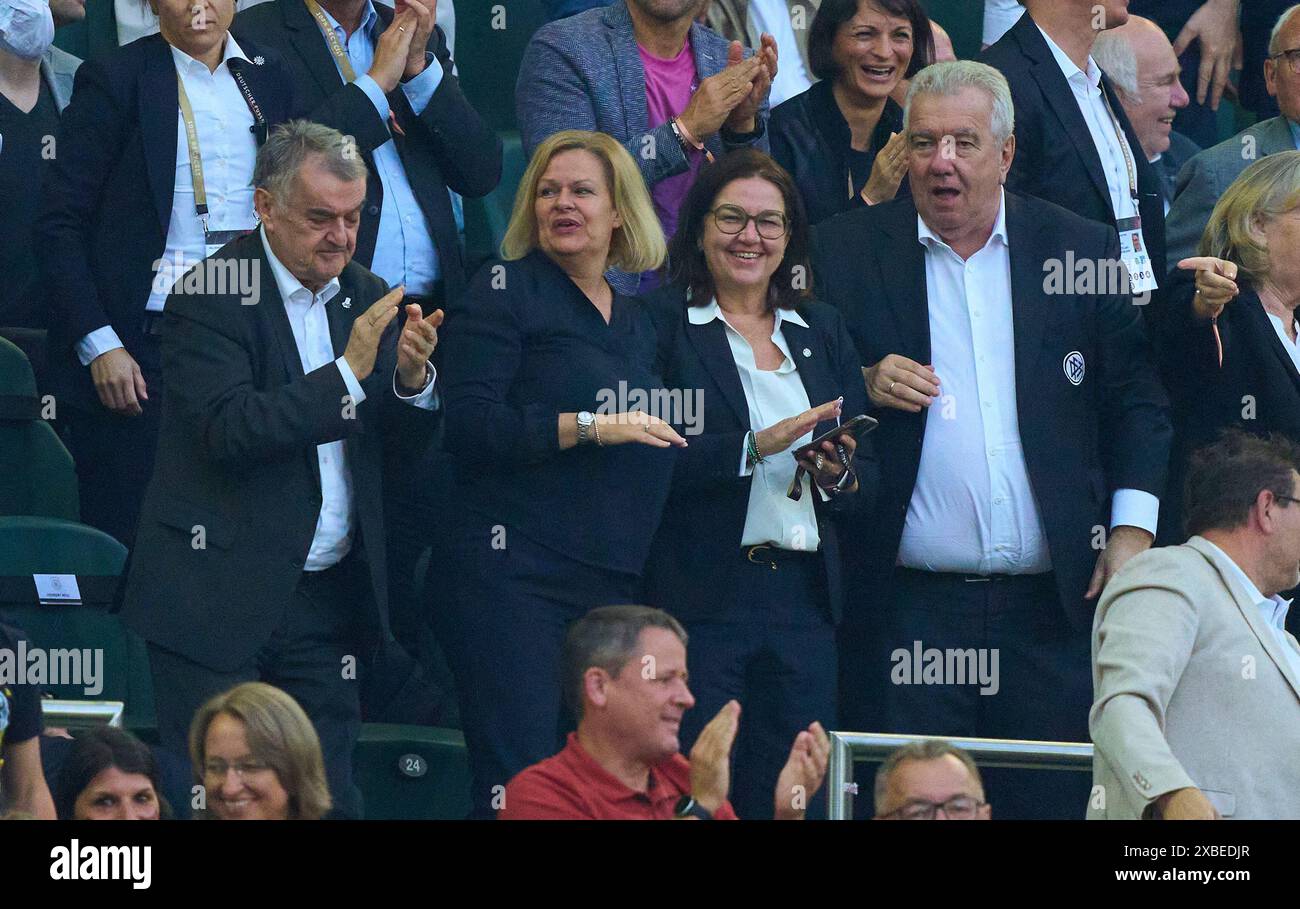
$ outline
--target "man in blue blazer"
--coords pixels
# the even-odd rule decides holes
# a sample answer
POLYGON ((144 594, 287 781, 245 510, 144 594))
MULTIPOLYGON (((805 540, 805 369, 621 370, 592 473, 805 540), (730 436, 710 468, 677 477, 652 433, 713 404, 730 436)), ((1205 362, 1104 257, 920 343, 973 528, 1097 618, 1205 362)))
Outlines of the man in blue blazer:
MULTIPOLYGON (((589 10, 540 27, 525 50, 516 87, 517 116, 527 156, 548 136, 563 129, 597 130, 615 137, 634 157, 651 192, 667 235, 674 233, 677 207, 703 162, 733 148, 751 146, 766 151, 767 96, 776 67, 775 41, 766 35, 760 54, 747 56, 739 41, 731 42, 694 20, 699 0, 620 0, 607 7, 589 10), (684 82, 678 77, 692 66, 687 56, 694 60, 693 76, 684 82)), ((610 282, 622 293, 637 293, 640 277, 611 271, 610 282)))

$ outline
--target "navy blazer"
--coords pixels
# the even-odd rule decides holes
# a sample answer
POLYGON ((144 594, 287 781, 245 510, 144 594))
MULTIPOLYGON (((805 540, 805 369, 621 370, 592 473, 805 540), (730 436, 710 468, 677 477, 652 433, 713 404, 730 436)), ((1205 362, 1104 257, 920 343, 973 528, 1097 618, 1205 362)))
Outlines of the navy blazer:
MULTIPOLYGON (((242 42, 243 34, 281 53, 295 87, 295 115, 319 120, 320 109, 333 101, 350 103, 353 92, 360 96, 367 110, 350 110, 351 116, 344 122, 321 120, 356 138, 370 174, 355 251, 357 262, 368 267, 372 263, 383 202, 383 190, 374 165, 372 151, 392 138, 436 248, 447 301, 459 297, 466 285, 465 265, 448 189, 470 198, 484 197, 496 187, 502 172, 502 143, 461 92, 442 29, 436 26, 428 44, 429 65, 443 67, 443 78, 423 112, 417 117, 400 86, 386 96, 403 134, 390 132, 389 124, 379 118, 370 101, 358 87, 344 84, 321 30, 302 0, 276 0, 247 8, 236 16, 233 29, 242 42)), ((394 16, 393 8, 375 2, 380 29, 386 29, 394 16)))
MULTIPOLYGON (((165 388, 155 470, 144 499, 126 584, 123 619, 146 640, 220 672, 246 665, 280 625, 314 538, 322 500, 317 445, 344 439, 352 484, 354 548, 365 552, 375 611, 357 611, 358 626, 368 649, 389 640, 382 465, 417 460, 431 439, 440 415, 397 399, 393 388, 398 324, 394 319, 381 339, 374 371, 360 383, 367 397, 352 409, 340 405, 350 392, 333 360, 307 374, 258 231, 229 243, 213 256, 257 269, 259 300, 250 306, 237 294, 171 294, 165 307, 162 355, 165 388)), ((388 290, 384 281, 354 261, 339 274, 340 291, 325 307, 334 354, 344 353, 353 322, 388 290)))
MULTIPOLYGON (((732 599, 753 476, 738 475, 745 436, 751 429, 749 410, 739 373, 721 320, 699 325, 690 323, 683 289, 669 285, 645 297, 659 330, 665 387, 700 396, 698 434, 687 435, 688 447, 679 453, 667 504, 646 565, 645 599, 688 623, 726 610, 732 599)), ((866 413, 868 403, 859 358, 841 314, 826 304, 809 300, 796 308, 809 327, 782 320, 781 327, 812 407, 843 396, 843 419, 866 413)), ((825 502, 813 492, 831 621, 838 623, 842 610, 841 550, 837 528, 841 515, 854 510, 869 511, 880 478, 870 434, 861 436, 854 460, 860 489, 825 502)), ((835 423, 826 420, 815 428, 814 437, 834 428, 835 423)))
MULTIPOLYGON (((1092 605, 1083 599, 1098 554, 1092 545, 1095 526, 1108 526, 1111 492, 1130 487, 1163 496, 1171 441, 1169 409, 1140 317, 1129 296, 1045 292, 1044 264, 1053 260, 1114 258, 1119 249, 1115 231, 1041 200, 1005 193, 1010 258, 1017 413, 1025 463, 1049 545, 1062 606, 1078 630, 1090 628, 1092 605), (1083 355, 1085 372, 1077 386, 1067 378, 1063 362, 1074 351, 1083 355)), ((820 297, 843 311, 864 366, 872 366, 893 352, 923 364, 932 362, 924 248, 918 239, 916 206, 910 197, 837 216, 815 229, 814 277, 820 297)), ((848 562, 861 564, 864 581, 875 584, 892 573, 919 466, 928 410, 914 414, 891 408, 870 411, 882 422, 874 440, 881 459, 881 493, 863 538, 848 562)))
POLYGON ((1190 455, 1196 449, 1213 442, 1224 428, 1232 427, 1258 434, 1275 432, 1300 443, 1300 374, 1280 341, 1255 290, 1243 285, 1241 296, 1229 303, 1216 321, 1223 349, 1222 366, 1210 321, 1196 321, 1192 316, 1193 277, 1184 272, 1171 288, 1169 315, 1160 325, 1156 342, 1174 406, 1174 454, 1170 474, 1170 490, 1161 514, 1161 543, 1178 544, 1187 541, 1183 526, 1183 485, 1190 455))
MULTIPOLYGON (((158 261, 164 253, 173 204, 178 140, 178 95, 176 71, 170 45, 158 34, 131 43, 78 67, 72 99, 62 115, 56 155, 45 178, 41 213, 36 226, 36 249, 49 307, 51 381, 56 393, 95 407, 99 404, 88 370, 76 359, 75 344, 92 331, 110 324, 128 351, 135 355, 142 339, 142 323, 158 261)), ((262 64, 239 63, 252 93, 270 126, 290 119, 292 101, 287 72, 276 54, 236 36, 246 57, 262 64)))
MULTIPOLYGON (((1074 94, 1036 23, 1027 12, 999 41, 983 52, 979 59, 1001 71, 1009 82, 1015 110, 1016 154, 1005 185, 1009 190, 1038 197, 1114 228, 1115 217, 1101 160, 1074 94)), ((1163 289, 1166 271, 1165 219, 1160 178, 1148 160, 1109 78, 1102 74, 1101 85, 1126 136, 1135 166, 1143 234, 1156 276, 1163 289)))

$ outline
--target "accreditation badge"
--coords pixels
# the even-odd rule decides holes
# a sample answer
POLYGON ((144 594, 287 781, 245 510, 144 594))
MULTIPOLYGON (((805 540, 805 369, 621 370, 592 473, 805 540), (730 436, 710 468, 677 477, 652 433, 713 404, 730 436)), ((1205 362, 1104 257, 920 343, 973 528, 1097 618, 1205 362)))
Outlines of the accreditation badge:
POLYGON ((1117 226, 1120 242, 1121 258, 1128 272, 1130 281, 1130 293, 1137 294, 1152 292, 1158 288, 1158 284, 1142 232, 1140 216, 1118 220, 1117 226))
POLYGON ((247 233, 247 230, 224 230, 218 231, 205 232, 205 257, 210 258, 222 247, 247 233))

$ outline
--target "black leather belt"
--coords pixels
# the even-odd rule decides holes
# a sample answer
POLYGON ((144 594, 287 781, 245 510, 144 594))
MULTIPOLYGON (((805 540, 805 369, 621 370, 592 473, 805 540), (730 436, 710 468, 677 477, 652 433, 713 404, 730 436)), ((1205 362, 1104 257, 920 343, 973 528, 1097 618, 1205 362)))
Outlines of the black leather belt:
POLYGON ((1016 583, 1039 582, 1050 574, 1050 572, 1027 574, 1008 574, 1004 573, 986 574, 970 574, 951 572, 940 572, 916 569, 903 566, 898 566, 895 571, 909 573, 917 577, 934 580, 953 582, 978 583, 1016 583))
POLYGON ((441 281, 436 281, 429 294, 416 294, 408 293, 403 296, 402 305, 413 304, 420 305, 422 313, 426 316, 435 310, 445 306, 445 284, 441 281))
POLYGON ((797 563, 806 562, 819 556, 818 551, 788 550, 776 547, 769 544, 761 544, 742 548, 741 552, 746 561, 758 565, 769 565, 772 570, 777 570, 780 563, 797 563))

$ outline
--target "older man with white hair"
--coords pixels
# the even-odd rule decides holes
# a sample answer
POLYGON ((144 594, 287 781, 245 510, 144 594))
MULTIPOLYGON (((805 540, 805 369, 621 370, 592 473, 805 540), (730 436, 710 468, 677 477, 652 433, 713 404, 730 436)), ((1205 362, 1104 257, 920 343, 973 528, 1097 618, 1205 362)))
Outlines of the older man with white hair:
POLYGON ((1179 80, 1180 66, 1172 45, 1162 29, 1154 22, 1143 17, 1130 16, 1127 24, 1099 34, 1093 48, 1093 57, 1111 80, 1134 129, 1143 153, 1159 174, 1166 215, 1172 202, 1175 179, 1180 168, 1201 149, 1194 141, 1173 129, 1174 119, 1178 111, 1188 106, 1191 99, 1179 80))
MULTIPOLYGON (((986 64, 960 61, 934 64, 914 76, 905 113, 911 196, 837 216, 819 226, 813 267, 820 298, 842 308, 865 369, 881 464, 880 494, 864 524, 845 607, 842 690, 855 694, 843 720, 852 728, 937 735, 1083 741, 1090 698, 1088 636, 1095 598, 1120 566, 1152 543, 1171 440, 1166 398, 1153 367, 1139 312, 1117 279, 1107 293, 1074 280, 1044 281, 1045 270, 1087 261, 1095 270, 1117 268, 1118 240, 1111 228, 1038 199, 1003 189, 1016 149, 1011 93, 1004 77, 986 64), (904 658, 919 648, 996 663, 996 685, 981 672, 924 673, 904 658)), ((1016 785, 999 797, 1000 813, 1009 817, 1079 816, 1066 784, 1016 785)))

